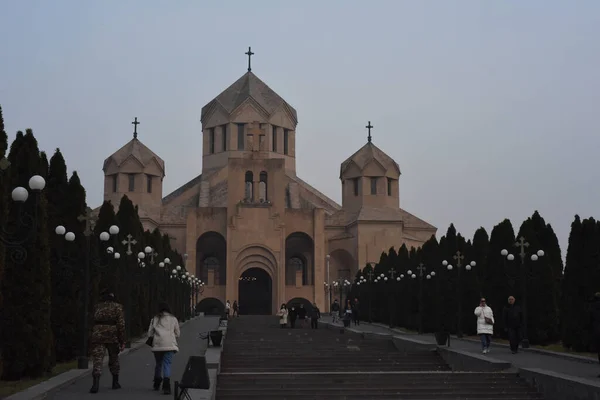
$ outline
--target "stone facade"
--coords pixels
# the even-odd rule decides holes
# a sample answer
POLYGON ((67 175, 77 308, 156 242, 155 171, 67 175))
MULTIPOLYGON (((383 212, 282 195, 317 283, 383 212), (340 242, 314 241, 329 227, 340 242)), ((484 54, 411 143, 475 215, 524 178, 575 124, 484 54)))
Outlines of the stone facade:
POLYGON ((162 197, 162 181, 165 175, 165 163, 137 139, 131 141, 104 162, 105 198, 116 205, 124 193, 139 205, 141 221, 148 230, 158 227, 173 238, 173 248, 188 255, 187 268, 206 283, 203 298, 238 300, 238 287, 247 270, 257 268, 266 272, 271 281, 271 312, 275 312, 281 304, 299 297, 315 303, 324 311, 328 308, 324 282, 352 276, 369 262, 377 262, 382 251, 402 245, 418 247, 436 233, 435 227, 399 207, 399 165, 370 141, 341 164, 342 205, 338 204, 297 176, 295 147, 297 111, 249 71, 202 109, 203 157, 201 174, 166 197, 162 197))

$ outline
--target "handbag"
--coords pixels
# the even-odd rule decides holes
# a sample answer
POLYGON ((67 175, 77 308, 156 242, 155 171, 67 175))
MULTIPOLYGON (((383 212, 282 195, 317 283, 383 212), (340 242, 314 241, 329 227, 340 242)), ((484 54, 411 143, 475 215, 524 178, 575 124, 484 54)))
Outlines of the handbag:
POLYGON ((492 318, 486 317, 484 315, 485 323, 486 323, 490 325, 494 325, 494 322, 492 318))
POLYGON ((145 344, 151 347, 153 346, 153 336, 149 336, 146 341, 145 344))

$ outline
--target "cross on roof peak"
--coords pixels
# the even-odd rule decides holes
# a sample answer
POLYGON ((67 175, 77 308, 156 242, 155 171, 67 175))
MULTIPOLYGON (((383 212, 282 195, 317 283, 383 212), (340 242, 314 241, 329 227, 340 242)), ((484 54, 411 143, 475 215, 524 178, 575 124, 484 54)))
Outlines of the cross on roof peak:
POLYGON ((141 124, 140 123, 137 118, 138 117, 135 117, 133 122, 130 123, 134 125, 134 134, 133 132, 134 139, 137 139, 137 134, 138 136, 137 129, 137 125, 141 124))
POLYGON ((249 47, 248 50, 249 51, 245 53, 248 57, 248 72, 251 72, 251 56, 255 54, 251 51, 251 47, 249 47))
POLYGON ((370 143, 372 142, 371 129, 374 127, 372 126, 370 121, 368 121, 368 125, 366 127, 368 130, 368 142, 370 143))

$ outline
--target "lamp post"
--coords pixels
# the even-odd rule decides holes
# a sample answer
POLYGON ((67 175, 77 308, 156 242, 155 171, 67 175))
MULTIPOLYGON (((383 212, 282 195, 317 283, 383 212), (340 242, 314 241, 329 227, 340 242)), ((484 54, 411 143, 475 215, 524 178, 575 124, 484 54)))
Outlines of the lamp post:
POLYGON ((204 284, 201 279, 198 278, 193 276, 192 283, 192 289, 193 311, 193 315, 195 316, 197 315, 197 311, 196 309, 200 295, 203 293, 204 289, 204 284))
MULTIPOLYGON (((527 281, 528 273, 525 262, 527 257, 526 250, 530 245, 522 235, 513 245, 520 250, 519 254, 521 261, 520 277, 521 279, 522 297, 523 327, 522 332, 523 336, 522 343, 522 348, 529 348, 528 331, 527 296, 528 298, 527 281)), ((542 249, 530 255, 531 261, 538 261, 539 257, 544 257, 545 253, 542 249)), ((514 255, 509 253, 507 249, 501 249, 501 255, 509 261, 514 261, 514 255)))
MULTIPOLYGON (((177 265, 172 271, 171 278, 174 284, 181 286, 183 279, 188 279, 183 277, 190 276, 181 266, 177 265)), ((183 309, 182 311, 181 287, 175 286, 175 307, 178 318, 182 320, 185 320, 183 309)))
MULTIPOLYGON (((158 266, 162 274, 162 277, 166 278, 165 288, 164 299, 166 301, 168 301, 169 295, 169 288, 170 284, 169 280, 169 276, 171 260, 169 258, 165 258, 163 261, 159 262, 158 266)), ((157 289, 158 291, 158 286, 157 289)))
POLYGON ((419 318, 418 333, 422 334, 424 330, 423 327, 424 303, 423 296, 423 277, 425 276, 427 280, 429 280, 436 275, 435 271, 431 271, 430 275, 425 273, 426 269, 427 269, 423 263, 420 263, 417 267, 418 275, 414 274, 410 269, 407 273, 414 279, 418 278, 419 285, 418 290, 419 314, 419 318))
MULTIPOLYGON (((126 276, 127 300, 125 316, 126 322, 125 321, 126 329, 126 348, 131 348, 131 331, 132 297, 132 287, 131 283, 132 279, 132 273, 130 263, 126 263, 126 276)), ((137 244, 137 240, 135 240, 131 234, 127 234, 122 242, 123 246, 126 246, 126 250, 125 252, 128 257, 134 254, 132 246, 137 244)), ((139 265, 139 258, 138 263, 139 265)))
MULTIPOLYGON (((330 276, 330 255, 328 254, 326 255, 326 259, 327 277, 326 288, 330 286, 330 281, 331 283, 330 276)), ((331 294, 331 290, 328 290, 328 304, 327 308, 330 312, 331 315, 331 307, 332 301, 331 294)))
POLYGON ((393 309, 395 306, 395 292, 393 284, 401 281, 404 276, 402 273, 400 276, 396 277, 397 271, 392 268, 388 272, 390 275, 390 279, 382 273, 375 279, 375 283, 381 282, 384 284, 390 284, 383 287, 388 290, 389 294, 392 294, 387 296, 389 298, 389 302, 388 306, 389 310, 389 325, 391 329, 395 325, 393 320, 395 313, 395 309, 393 309))
MULTIPOLYGON (((457 268, 457 299, 458 303, 457 328, 457 337, 462 339, 462 312, 461 289, 461 273, 463 266, 464 255, 459 251, 452 257, 455 259, 457 268)), ((476 266, 476 261, 472 261, 464 266, 464 268, 469 271, 476 266)), ((446 267, 448 271, 452 271, 453 266, 445 260, 441 264, 446 267)))
POLYGON ((361 285, 369 284, 369 308, 368 313, 369 323, 372 323, 372 299, 373 295, 372 290, 373 292, 372 284, 376 283, 375 282, 373 278, 374 276, 374 267, 375 263, 369 263, 370 267, 371 265, 371 269, 367 274, 368 279, 367 277, 366 279, 363 275, 360 276, 358 284, 361 285))
MULTIPOLYGON (((27 201, 29 194, 27 189, 19 186, 13 189, 11 193, 11 198, 19 207, 19 213, 16 223, 9 220, 5 221, 0 232, 0 242, 8 249, 10 249, 10 259, 16 263, 21 263, 25 261, 27 257, 27 251, 23 245, 31 239, 37 231, 37 206, 34 210, 34 215, 25 212, 21 212, 22 205, 27 201)), ((39 198, 37 195, 44 189, 46 183, 43 177, 34 174, 29 180, 28 184, 30 189, 35 195, 36 205, 39 198)), ((10 162, 4 157, 1 161, 0 170, 5 170, 10 166, 10 162)))

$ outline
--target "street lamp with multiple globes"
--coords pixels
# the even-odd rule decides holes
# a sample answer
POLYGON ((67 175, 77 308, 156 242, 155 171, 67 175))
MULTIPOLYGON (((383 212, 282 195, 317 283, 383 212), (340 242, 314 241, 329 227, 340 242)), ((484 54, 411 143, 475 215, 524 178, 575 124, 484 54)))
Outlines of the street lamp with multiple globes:
POLYGON ((192 292, 193 312, 193 316, 197 316, 197 307, 199 299, 204 291, 204 284, 201 279, 198 278, 194 276, 192 276, 192 281, 191 279, 192 287, 192 292))
MULTIPOLYGON (((457 327, 457 337, 460 338, 462 337, 462 311, 461 288, 461 273, 463 266, 464 255, 458 250, 453 257, 455 259, 457 268, 457 300, 458 304, 457 327)), ((464 266, 465 270, 469 271, 476 266, 476 261, 472 261, 464 266)), ((445 260, 441 263, 448 271, 452 271, 454 267, 445 260)))
POLYGON ((408 275, 413 279, 418 278, 419 285, 418 290, 419 318, 419 324, 418 333, 421 334, 423 333, 423 318, 424 310, 423 287, 423 280, 424 276, 427 280, 429 280, 436 275, 435 271, 432 271, 428 274, 425 273, 426 269, 427 269, 423 263, 420 263, 417 267, 418 275, 415 274, 410 270, 407 271, 408 275))
MULTIPOLYGON (((23 263, 27 257, 27 251, 23 245, 32 238, 37 231, 37 207, 34 208, 34 215, 22 211, 21 206, 26 202, 29 197, 29 193, 27 189, 19 186, 13 189, 11 194, 11 198, 19 207, 18 220, 13 223, 9 219, 0 229, 0 241, 6 249, 10 249, 10 260, 16 263, 23 263)), ((36 205, 39 200, 38 194, 45 188, 46 183, 43 177, 39 175, 34 175, 28 180, 29 187, 35 196, 36 205)), ((11 164, 3 157, 5 169, 11 164)))
POLYGON ((398 283, 404 278, 404 274, 400 274, 400 275, 396 277, 397 271, 392 267, 388 272, 390 275, 390 280, 386 275, 382 273, 375 278, 375 284, 380 282, 384 284, 388 283, 391 285, 385 285, 384 290, 389 289, 387 297, 388 299, 389 325, 392 329, 394 325, 395 307, 396 302, 395 295, 396 291, 393 285, 394 283, 398 283))
MULTIPOLYGON (((513 245, 519 249, 519 255, 521 260, 520 279, 521 280, 522 296, 521 306, 523 314, 522 338, 522 348, 529 348, 528 331, 527 302, 528 294, 527 285, 528 271, 526 269, 526 265, 527 255, 526 250, 530 245, 522 235, 513 245)), ((534 262, 545 256, 545 252, 541 249, 530 255, 530 260, 534 262)), ((513 261, 515 259, 514 255, 509 253, 508 249, 502 249, 500 254, 509 261, 513 261)))
MULTIPOLYGON (((178 314, 178 318, 185 321, 185 310, 182 309, 186 307, 185 306, 182 296, 182 292, 181 287, 175 286, 175 294, 174 298, 175 302, 175 309, 178 314)), ((171 272, 171 279, 175 282, 181 284, 189 278, 189 272, 185 271, 179 264, 171 272)))
POLYGON ((366 284, 369 284, 369 290, 368 288, 369 293, 368 312, 368 319, 370 324, 372 321, 372 306, 373 288, 373 284, 377 282, 373 279, 374 275, 374 267, 377 263, 372 262, 368 264, 371 268, 367 274, 367 279, 362 274, 359 278, 359 281, 357 282, 359 289, 366 284))

